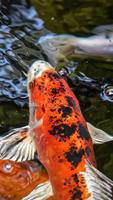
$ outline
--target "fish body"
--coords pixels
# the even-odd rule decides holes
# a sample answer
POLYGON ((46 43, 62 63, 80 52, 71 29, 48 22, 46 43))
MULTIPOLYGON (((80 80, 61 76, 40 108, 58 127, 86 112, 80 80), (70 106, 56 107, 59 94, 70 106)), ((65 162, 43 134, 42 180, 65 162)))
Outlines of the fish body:
POLYGON ((48 180, 48 176, 44 169, 37 163, 33 161, 17 162, 19 163, 9 160, 0 160, 0 199, 3 200, 19 200, 28 195, 32 190, 36 188, 36 186, 45 182, 48 180))
POLYGON ((28 75, 28 84, 30 115, 30 123, 32 135, 35 141, 36 146, 39 159, 46 169, 48 173, 53 189, 54 197, 57 200, 62 200, 87 199, 92 195, 88 190, 85 179, 80 172, 86 172, 86 166, 85 168, 86 161, 90 162, 96 168, 95 158, 94 154, 92 141, 88 131, 86 123, 80 109, 78 101, 66 82, 48 63, 41 61, 33 64, 28 75))

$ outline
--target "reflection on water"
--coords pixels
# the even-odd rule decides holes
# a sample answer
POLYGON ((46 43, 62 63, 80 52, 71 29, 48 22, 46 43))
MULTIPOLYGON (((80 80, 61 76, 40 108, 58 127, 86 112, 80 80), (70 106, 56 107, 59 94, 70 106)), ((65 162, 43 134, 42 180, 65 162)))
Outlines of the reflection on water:
POLYGON ((1 16, 0 43, 0 59, 1 57, 0 64, 1 71, 0 76, 0 101, 9 101, 13 101, 18 105, 22 106, 26 103, 27 99, 26 86, 26 74, 30 65, 34 61, 38 59, 43 59, 43 53, 41 53, 41 49, 37 48, 39 47, 35 45, 35 40, 37 40, 39 36, 45 34, 46 31, 43 26, 43 22, 39 17, 38 19, 37 14, 34 8, 26 8, 26 7, 22 5, 18 5, 18 6, 13 4, 12 6, 11 4, 11 9, 10 14, 6 16, 2 13, 1 12, 1 16))
MULTIPOLYGON (((40 14, 40 19, 34 8, 27 8, 23 5, 15 5, 11 6, 11 12, 7 17, 1 13, 0 18, 1 27, 0 32, 0 82, 0 102, 8 102, 10 101, 16 103, 19 107, 12 104, 1 103, 0 114, 1 119, 0 128, 1 133, 9 128, 17 126, 26 125, 28 120, 28 108, 26 108, 27 103, 26 82, 26 74, 30 65, 34 60, 39 59, 51 60, 53 58, 50 54, 48 57, 44 50, 38 42, 41 37, 49 34, 53 35, 52 32, 57 33, 80 35, 79 36, 85 37, 90 34, 91 36, 91 31, 95 26, 105 24, 112 24, 112 13, 113 3, 111 2, 104 1, 104 5, 102 0, 98 1, 88 1, 82 2, 79 0, 75 1, 61 0, 62 1, 54 0, 50 0, 48 1, 32 1, 37 7, 40 14), (24 108, 19 108, 24 106, 24 108)), ((66 61, 65 68, 63 63, 56 67, 61 71, 62 75, 66 78, 79 100, 84 115, 88 121, 100 128, 110 133, 113 133, 113 107, 112 103, 113 97, 113 62, 107 62, 103 60, 99 60, 87 57, 83 60, 73 57, 68 63, 63 56, 63 61, 66 61)), ((111 169, 113 164, 113 158, 112 143, 101 145, 96 149, 97 162, 102 172, 102 170, 113 179, 113 174, 111 169)), ((71 54, 73 49, 71 48, 64 53, 69 53, 68 58, 71 54)), ((97 28, 96 32, 100 32, 97 28)), ((110 35, 112 35, 111 31, 110 35)))

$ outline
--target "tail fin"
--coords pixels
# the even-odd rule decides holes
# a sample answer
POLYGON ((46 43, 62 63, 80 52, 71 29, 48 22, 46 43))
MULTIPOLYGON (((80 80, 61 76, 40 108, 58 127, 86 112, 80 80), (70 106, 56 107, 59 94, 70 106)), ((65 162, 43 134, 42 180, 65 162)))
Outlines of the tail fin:
POLYGON ((113 141, 113 136, 112 136, 108 134, 102 130, 95 127, 91 124, 88 122, 87 123, 88 130, 92 139, 94 144, 101 144, 106 142, 113 141))
POLYGON ((113 198, 113 181, 112 181, 103 174, 98 170, 94 167, 87 161, 86 164, 86 172, 81 172, 80 174, 85 178, 88 190, 91 194, 91 197, 87 199, 90 200, 112 200, 113 198))
POLYGON ((0 137, 0 159, 10 159, 14 161, 21 161, 30 160, 34 159, 35 153, 36 151, 34 142, 31 137, 29 131, 29 126, 23 126, 25 127, 15 129, 13 130, 7 135, 3 137, 0 137))
POLYGON ((22 199, 23 200, 46 200, 50 197, 53 196, 52 188, 50 182, 48 181, 46 182, 44 182, 44 183, 37 186, 29 195, 22 199))

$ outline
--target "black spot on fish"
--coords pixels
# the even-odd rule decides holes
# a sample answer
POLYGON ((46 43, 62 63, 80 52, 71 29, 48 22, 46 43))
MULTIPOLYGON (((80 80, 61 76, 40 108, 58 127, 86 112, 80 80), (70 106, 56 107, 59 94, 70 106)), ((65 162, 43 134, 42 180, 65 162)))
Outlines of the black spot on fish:
POLYGON ((65 156, 68 161, 76 167, 77 167, 77 166, 81 161, 82 158, 84 154, 84 149, 81 149, 77 152, 75 148, 73 147, 71 147, 68 152, 65 153, 65 156))
POLYGON ((50 122, 53 122, 56 118, 56 116, 50 116, 49 119, 50 122))
POLYGON ((60 92, 63 93, 65 92, 65 89, 62 87, 58 87, 60 88, 55 89, 57 88, 52 88, 52 92, 51 90, 52 94, 53 95, 55 96, 59 94, 60 96, 60 92))
POLYGON ((65 87, 62 80, 63 80, 62 78, 59 82, 60 84, 60 89, 61 87, 64 91, 65 87))
POLYGON ((59 119, 55 120, 55 123, 61 123, 61 121, 62 120, 59 119))
POLYGON ((75 188, 72 192, 71 190, 72 195, 71 200, 82 200, 81 196, 82 194, 82 192, 77 188, 75 188))
POLYGON ((62 105, 58 110, 59 113, 63 112, 62 113, 62 117, 64 118, 71 114, 72 113, 72 109, 70 107, 64 106, 62 105))
POLYGON ((73 177, 75 183, 78 183, 79 182, 77 174, 74 174, 73 177))
POLYGON ((52 94, 54 95, 58 94, 58 90, 56 88, 52 88, 52 94))
MULTIPOLYGON (((48 99, 49 102, 53 104, 57 99, 58 98, 53 97, 55 98, 52 98, 48 99)), ((53 110, 52 108, 51 111, 53 110)))
POLYGON ((54 72, 50 72, 49 74, 48 72, 48 78, 49 76, 50 80, 57 79, 61 79, 61 77, 58 73, 54 72))
POLYGON ((48 130, 50 131, 48 132, 56 137, 60 137, 59 141, 65 140, 63 141, 65 141, 67 137, 69 137, 73 134, 74 134, 76 130, 76 126, 77 125, 73 124, 70 126, 69 126, 65 124, 62 124, 58 125, 54 126, 53 125, 52 130, 48 130))
POLYGON ((59 91, 60 92, 64 93, 66 91, 64 87, 65 86, 60 86, 59 91))
POLYGON ((87 155, 90 156, 91 151, 89 147, 85 147, 87 148, 85 150, 87 155))
POLYGON ((51 112, 55 112, 56 110, 56 108, 51 108, 50 110, 51 112))
POLYGON ((68 178, 66 178, 64 182, 65 187, 66 186, 71 184, 70 179, 68 178))
POLYGON ((38 89, 41 90, 41 85, 38 85, 38 89))
POLYGON ((68 96, 65 97, 67 101, 69 106, 73 107, 75 110, 76 107, 75 102, 74 102, 72 97, 68 96))
POLYGON ((84 128, 82 124, 79 124, 80 136, 82 139, 89 140, 90 138, 90 136, 88 131, 85 127, 84 128))
POLYGON ((42 111, 45 112, 45 108, 43 104, 42 109, 42 111))

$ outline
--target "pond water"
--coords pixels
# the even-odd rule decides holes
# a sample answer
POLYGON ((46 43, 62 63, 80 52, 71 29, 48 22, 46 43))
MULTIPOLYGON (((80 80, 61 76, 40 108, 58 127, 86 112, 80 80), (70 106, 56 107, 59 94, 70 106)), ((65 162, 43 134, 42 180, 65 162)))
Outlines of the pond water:
MULTIPOLYGON (((36 42, 41 36, 49 33, 66 34, 72 34, 78 37, 87 37, 92 35, 92 29, 101 25, 113 24, 113 1, 101 0, 96 1, 90 0, 83 1, 79 0, 50 0, 46 1, 42 0, 31 0, 38 12, 39 19, 36 13, 32 14, 33 10, 29 15, 25 15, 26 10, 23 9, 23 14, 20 10, 15 7, 11 9, 16 13, 21 12, 17 15, 17 19, 14 14, 9 14, 10 18, 6 18, 2 15, 2 31, 0 36, 0 40, 6 40, 0 43, 2 48, 1 55, 1 61, 0 65, 1 69, 0 82, 1 87, 0 100, 1 104, 0 109, 0 115, 1 119, 0 126, 0 133, 2 134, 13 127, 19 127, 27 124, 29 115, 28 110, 26 88, 26 73, 29 66, 33 61, 39 58, 46 60, 46 56, 36 44, 36 42), (3 52, 7 49, 7 54, 3 52), (19 17, 20 14, 21 19, 19 17)), ((65 77, 79 100, 83 114, 86 120, 109 133, 113 134, 113 61, 108 62, 105 60, 94 59, 89 57, 83 60, 76 58, 70 60, 68 64, 60 66, 60 71, 63 72, 65 77)), ((113 180, 113 174, 112 170, 113 162, 113 142, 112 142, 97 146, 95 146, 95 150, 98 168, 113 180)))

